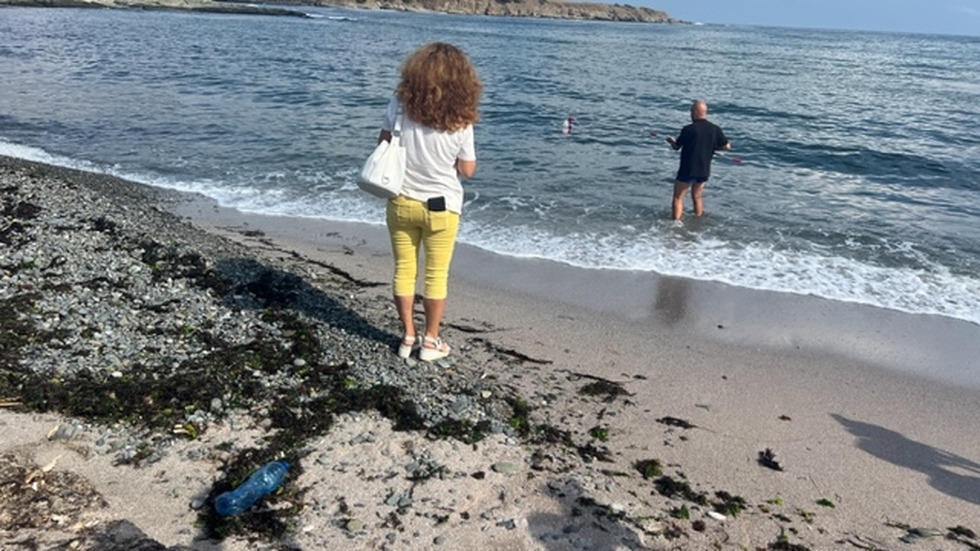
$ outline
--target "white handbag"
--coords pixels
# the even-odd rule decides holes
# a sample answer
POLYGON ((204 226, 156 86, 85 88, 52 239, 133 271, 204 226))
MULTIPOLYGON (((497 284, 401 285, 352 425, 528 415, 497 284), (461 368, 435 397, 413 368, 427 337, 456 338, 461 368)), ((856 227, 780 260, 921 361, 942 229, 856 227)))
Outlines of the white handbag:
POLYGON ((391 136, 390 141, 381 141, 365 162, 357 179, 358 186, 364 191, 380 198, 389 199, 396 197, 400 194, 404 177, 406 161, 406 154, 405 149, 400 143, 402 118, 401 107, 399 106, 391 136))

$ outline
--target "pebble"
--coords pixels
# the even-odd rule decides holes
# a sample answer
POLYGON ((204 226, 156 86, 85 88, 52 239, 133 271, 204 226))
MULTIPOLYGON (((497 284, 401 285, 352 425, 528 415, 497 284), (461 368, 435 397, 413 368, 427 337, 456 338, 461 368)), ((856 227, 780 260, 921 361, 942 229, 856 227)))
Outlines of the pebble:
POLYGON ((61 440, 70 440, 77 434, 79 427, 70 423, 65 423, 57 426, 48 433, 48 440, 54 441, 61 440))
POLYGON ((503 461, 492 464, 491 469, 495 472, 507 475, 515 475, 521 471, 521 466, 512 462, 503 461))
POLYGON ((726 520, 726 516, 720 513, 713 511, 709 511, 708 510, 707 515, 712 518, 719 521, 724 521, 726 520))
POLYGON ((365 526, 363 522, 357 519, 352 519, 347 522, 346 527, 347 531, 352 533, 356 533, 364 531, 365 526))

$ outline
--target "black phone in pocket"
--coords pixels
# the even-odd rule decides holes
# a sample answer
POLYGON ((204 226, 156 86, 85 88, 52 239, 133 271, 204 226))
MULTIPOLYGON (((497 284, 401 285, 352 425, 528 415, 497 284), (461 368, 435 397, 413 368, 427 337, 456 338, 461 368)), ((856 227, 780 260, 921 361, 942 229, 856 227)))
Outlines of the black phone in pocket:
POLYGON ((427 209, 431 212, 441 212, 446 210, 445 196, 441 196, 437 197, 434 197, 427 200, 427 209))

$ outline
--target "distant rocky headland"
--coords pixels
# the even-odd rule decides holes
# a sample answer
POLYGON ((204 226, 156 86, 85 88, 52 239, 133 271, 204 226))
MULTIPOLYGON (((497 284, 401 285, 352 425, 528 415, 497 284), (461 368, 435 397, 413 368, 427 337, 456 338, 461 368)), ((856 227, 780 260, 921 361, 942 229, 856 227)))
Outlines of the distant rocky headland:
POLYGON ((341 6, 351 8, 375 8, 408 11, 421 11, 477 15, 546 18, 664 23, 678 23, 665 12, 646 8, 617 4, 570 2, 555 0, 315 0, 315 4, 320 5, 341 6))
POLYGON ((251 14, 305 16, 302 11, 286 7, 275 7, 268 4, 327 6, 360 9, 386 9, 390 10, 497 16, 614 21, 660 23, 680 23, 665 12, 647 8, 616 4, 568 2, 557 0, 311 0, 287 1, 267 0, 257 3, 242 3, 217 0, 0 0, 0 5, 47 7, 75 7, 153 9, 167 9, 251 14))

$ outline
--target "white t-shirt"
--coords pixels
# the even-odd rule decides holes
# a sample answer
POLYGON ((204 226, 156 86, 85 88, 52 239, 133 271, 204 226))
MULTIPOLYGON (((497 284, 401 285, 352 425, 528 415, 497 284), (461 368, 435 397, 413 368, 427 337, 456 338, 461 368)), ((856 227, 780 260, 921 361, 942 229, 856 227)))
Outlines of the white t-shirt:
MULTIPOLYGON (((476 161, 473 125, 468 125, 463 129, 453 132, 440 131, 411 120, 403 111, 402 122, 401 145, 406 148, 406 169, 402 195, 424 202, 433 197, 444 196, 447 210, 461 214, 463 198, 463 190, 456 168, 456 160, 476 161)), ((394 97, 388 105, 382 129, 389 131, 393 130, 399 102, 394 97)))

